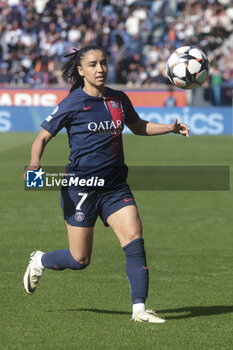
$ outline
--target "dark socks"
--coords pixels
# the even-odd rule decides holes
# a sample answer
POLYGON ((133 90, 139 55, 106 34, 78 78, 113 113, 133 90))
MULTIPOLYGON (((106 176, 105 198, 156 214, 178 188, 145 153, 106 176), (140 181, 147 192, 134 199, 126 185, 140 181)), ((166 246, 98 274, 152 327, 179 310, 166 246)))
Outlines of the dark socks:
POLYGON ((146 260, 146 256, 144 248, 144 241, 142 238, 138 238, 123 247, 126 255, 126 271, 128 279, 130 284, 132 300, 133 300, 133 304, 140 303, 145 303, 145 299, 147 298, 149 282, 149 275, 146 260))
POLYGON ((63 270, 69 268, 69 269, 78 270, 86 268, 89 265, 80 263, 74 259, 70 252, 70 250, 66 249, 60 249, 62 250, 52 251, 54 252, 45 253, 42 257, 42 265, 46 268, 56 270, 63 270))

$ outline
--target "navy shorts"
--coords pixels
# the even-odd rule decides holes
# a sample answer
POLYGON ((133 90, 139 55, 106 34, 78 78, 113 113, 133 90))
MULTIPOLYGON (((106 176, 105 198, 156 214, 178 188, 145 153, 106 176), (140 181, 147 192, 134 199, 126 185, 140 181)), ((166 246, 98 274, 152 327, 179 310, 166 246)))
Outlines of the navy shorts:
POLYGON ((78 187, 66 187, 61 189, 61 206, 63 210, 64 218, 70 226, 85 227, 93 227, 99 215, 105 226, 108 226, 106 219, 112 214, 122 208, 131 205, 136 205, 134 198, 128 185, 126 183, 113 189, 100 190, 98 189, 78 187))

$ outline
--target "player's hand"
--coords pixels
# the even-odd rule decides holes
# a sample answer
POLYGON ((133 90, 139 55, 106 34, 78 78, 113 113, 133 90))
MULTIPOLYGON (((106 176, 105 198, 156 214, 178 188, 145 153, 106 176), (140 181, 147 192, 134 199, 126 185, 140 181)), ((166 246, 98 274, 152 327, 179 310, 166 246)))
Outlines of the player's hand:
POLYGON ((173 124, 171 125, 172 129, 172 132, 175 133, 180 134, 184 136, 189 137, 189 128, 186 124, 182 123, 178 123, 177 117, 176 119, 175 117, 173 124))
POLYGON ((26 171, 29 170, 38 170, 42 167, 39 165, 32 165, 28 166, 25 170, 24 174, 24 178, 26 181, 26 171))

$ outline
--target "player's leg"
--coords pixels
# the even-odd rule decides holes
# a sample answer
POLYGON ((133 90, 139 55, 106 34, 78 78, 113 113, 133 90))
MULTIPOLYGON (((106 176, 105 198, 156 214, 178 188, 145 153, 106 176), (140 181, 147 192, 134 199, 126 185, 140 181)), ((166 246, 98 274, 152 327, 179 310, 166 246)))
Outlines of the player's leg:
POLYGON ((128 185, 126 184, 104 194, 102 200, 102 210, 101 215, 103 222, 111 227, 117 236, 123 249, 124 249, 126 257, 126 271, 130 286, 133 303, 133 312, 137 308, 145 309, 145 301, 148 291, 148 272, 144 247, 144 242, 142 238, 142 227, 140 218, 137 210, 136 203, 128 185))
POLYGON ((92 249, 93 235, 93 228, 73 227, 67 224, 67 228, 69 243, 69 249, 62 249, 46 253, 39 251, 34 252, 31 254, 29 264, 26 270, 24 277, 24 285, 25 289, 28 294, 32 294, 35 290, 37 286, 44 269, 62 270, 67 269, 77 270, 81 270, 85 268, 89 265, 91 256, 92 249))
POLYGON ((75 187, 71 189, 61 191, 61 203, 63 210, 64 218, 67 223, 67 228, 69 244, 69 249, 62 249, 46 253, 39 251, 33 252, 31 255, 28 267, 24 276, 24 286, 28 294, 32 294, 37 286, 40 278, 44 269, 63 270, 68 268, 74 270, 81 270, 85 268, 89 265, 91 256, 93 237, 93 229, 97 216, 95 212, 95 207, 93 207, 93 197, 93 193, 85 193, 85 199, 82 191, 75 187), (82 200, 82 207, 81 209, 80 200, 82 200), (78 204, 79 206, 77 211, 78 204))
POLYGON ((132 316, 132 320, 142 322, 162 323, 166 321, 158 317, 151 311, 146 310, 145 303, 148 294, 149 280, 149 273, 146 260, 146 255, 144 247, 144 241, 142 237, 142 227, 140 218, 137 209, 136 205, 130 205, 125 207, 124 207, 113 213, 107 218, 107 222, 113 230, 118 238, 122 248, 125 252, 126 258, 126 271, 130 286, 133 305, 132 316))
POLYGON ((63 270, 69 268, 69 269, 78 270, 83 269, 89 265, 91 256, 93 239, 93 228, 72 226, 67 223, 67 228, 69 244, 69 249, 62 249, 55 251, 43 254, 41 260, 43 267, 46 268, 56 270, 63 270))
POLYGON ((120 243, 122 248, 131 242, 137 239, 142 238, 142 226, 138 211, 136 205, 128 205, 118 210, 109 216, 106 221, 108 225, 112 228, 116 235, 120 243))
POLYGON ((72 226, 67 223, 67 228, 69 244, 69 249, 74 259, 81 264, 85 265, 89 265, 90 264, 93 242, 93 234, 94 230, 93 227, 88 228, 86 227, 78 227, 72 226))
POLYGON ((130 285, 132 300, 134 305, 139 304, 133 308, 141 307, 144 311, 145 307, 145 302, 148 292, 148 271, 144 246, 144 242, 142 236, 142 227, 140 218, 137 209, 135 205, 131 205, 122 208, 110 215, 107 219, 107 223, 114 231, 126 255, 126 272, 130 285))

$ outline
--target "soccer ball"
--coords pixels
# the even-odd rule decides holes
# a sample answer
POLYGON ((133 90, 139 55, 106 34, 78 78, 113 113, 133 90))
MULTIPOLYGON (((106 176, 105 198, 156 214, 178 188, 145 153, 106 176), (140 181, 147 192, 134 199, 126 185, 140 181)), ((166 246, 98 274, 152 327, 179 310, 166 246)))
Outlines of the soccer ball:
POLYGON ((167 60, 167 73, 168 77, 172 84, 179 88, 186 89, 194 89, 202 85, 206 80, 208 76, 209 72, 209 63, 207 58, 205 54, 199 49, 193 46, 184 46, 175 50, 167 60))

